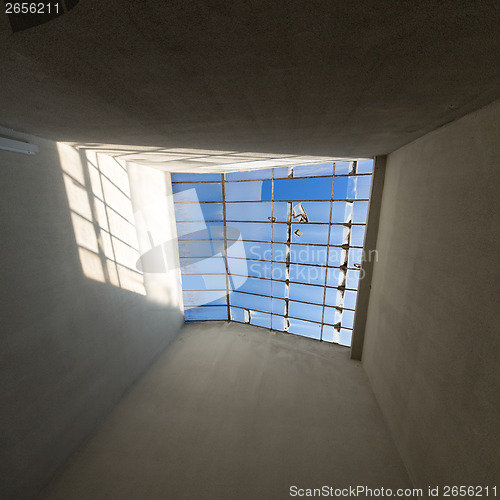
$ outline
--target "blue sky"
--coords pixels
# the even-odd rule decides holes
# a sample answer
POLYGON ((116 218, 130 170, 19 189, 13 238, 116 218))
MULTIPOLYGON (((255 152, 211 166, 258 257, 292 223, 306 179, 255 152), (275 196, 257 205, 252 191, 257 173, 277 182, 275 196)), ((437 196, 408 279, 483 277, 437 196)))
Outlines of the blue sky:
POLYGON ((371 182, 372 161, 358 161, 356 172, 351 172, 352 162, 342 162, 334 163, 315 166, 259 170, 225 174, 226 228, 224 232, 223 174, 172 174, 174 201, 178 232, 186 320, 232 320, 350 346, 357 289, 360 273, 355 264, 360 264, 371 182), (307 219, 292 216, 304 211, 307 219), (227 260, 225 256, 224 233, 227 237, 227 260), (288 232, 287 218, 292 221, 288 232), (229 308, 226 300, 229 291, 229 308))

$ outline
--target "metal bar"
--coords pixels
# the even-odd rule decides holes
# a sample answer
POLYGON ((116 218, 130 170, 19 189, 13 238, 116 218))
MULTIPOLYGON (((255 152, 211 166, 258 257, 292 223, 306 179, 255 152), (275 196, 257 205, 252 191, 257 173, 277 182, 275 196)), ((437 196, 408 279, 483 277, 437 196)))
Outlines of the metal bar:
MULTIPOLYGON (((267 178, 244 179, 232 180, 226 180, 227 183, 252 182, 265 181, 271 179, 267 178)), ((218 181, 172 181, 173 184, 192 184, 207 183, 216 184, 221 183, 218 181)), ((313 175, 309 176, 292 177, 298 180, 302 179, 321 178, 331 178, 333 175, 320 175, 316 176, 313 175)), ((371 176, 371 173, 357 173, 355 174, 340 174, 335 177, 352 177, 353 175, 360 176, 371 176)), ((276 180, 284 180, 289 178, 287 176, 282 178, 276 178, 276 180)), ((170 172, 174 174, 182 172, 170 172)))
MULTIPOLYGON (((268 220, 253 220, 255 221, 232 220, 228 219, 227 221, 230 225, 231 223, 240 224, 253 224, 272 223, 268 220)), ((178 220, 177 223, 206 223, 210 224, 210 223, 214 224, 223 222, 223 220, 178 220)), ((307 225, 322 225, 326 226, 330 224, 327 220, 324 222, 308 222, 307 225)), ((274 224, 287 224, 287 221, 279 221, 275 220, 274 224)), ((365 223, 354 223, 351 225, 365 225, 365 223)), ((343 225, 343 223, 331 223, 331 225, 343 225)))
POLYGON ((223 173, 221 174, 222 182, 222 193, 223 213, 224 235, 224 259, 226 274, 226 292, 227 314, 227 320, 230 321, 230 309, 229 286, 229 269, 228 265, 227 240, 226 212, 225 195, 225 174, 223 173))
POLYGON ((0 137, 0 149, 3 150, 20 153, 24 154, 33 155, 39 152, 39 148, 38 145, 15 139, 4 137, 0 137))
MULTIPOLYGON (((244 275, 232 272, 231 275, 241 277, 259 279, 270 280, 271 278, 255 276, 244 275)), ((290 281, 290 284, 308 285, 309 286, 322 287, 325 285, 320 284, 299 282, 297 281, 290 281)), ((214 276, 222 276, 222 273, 204 273, 201 275, 214 276)), ((200 276, 200 273, 182 273, 183 276, 200 276)), ((357 291, 357 288, 349 288, 345 287, 345 291, 357 291)), ((276 279, 272 278, 277 282, 281 282, 286 283, 286 280, 276 279)), ((327 286, 327 288, 332 289, 338 289, 338 287, 327 286)))
MULTIPOLYGON (((246 290, 234 290, 235 292, 244 294, 249 295, 253 295, 263 297, 268 297, 268 295, 245 291, 246 290)), ((224 290, 222 289, 205 289, 203 290, 184 290, 185 293, 196 292, 202 292, 206 291, 221 292, 224 290)), ((306 304, 311 305, 316 305, 320 306, 323 304, 319 303, 306 301, 295 299, 293 299, 292 302, 297 302, 306 304)), ((336 309, 341 309, 351 311, 356 311, 354 309, 342 307, 342 308, 335 306, 326 306, 336 309)), ((275 298, 283 300, 281 297, 273 297, 275 298)), ((237 307, 232 305, 231 305, 231 307, 237 307)))
MULTIPOLYGON (((273 292, 272 288, 273 282, 272 278, 273 274, 273 254, 274 236, 273 232, 275 219, 274 221, 274 167, 271 171, 271 231, 271 269, 270 292, 270 308, 272 312, 273 298, 273 292)), ((273 318, 271 314, 270 324, 270 328, 272 331, 273 322, 273 318)))
MULTIPOLYGON (((211 238, 213 239, 205 238, 191 238, 193 239, 185 238, 179 238, 180 241, 222 241, 222 238, 211 238)), ((238 241, 250 243, 260 243, 269 244, 269 241, 257 240, 235 240, 228 237, 228 241, 238 241)), ((326 242, 325 244, 317 243, 304 243, 294 242, 293 245, 313 246, 326 247, 326 242)), ((276 244, 281 244, 285 245, 287 242, 279 242, 273 242, 276 244)), ((344 245, 329 245, 335 247, 341 247, 344 245)), ((352 248, 363 248, 360 246, 352 246, 352 248)), ((332 223, 332 225, 345 225, 343 224, 332 223)))
MULTIPOLYGON (((224 305, 218 304, 203 304, 195 305, 189 304, 191 305, 185 305, 185 309, 191 309, 203 307, 224 307, 224 305)), ((236 306, 232 306, 230 307, 234 307, 236 306)))
MULTIPOLYGON (((221 200, 207 200, 205 201, 201 200, 197 202, 187 201, 175 201, 176 204, 193 204, 216 203, 221 203, 221 200)), ((226 203, 257 203, 270 202, 270 200, 231 200, 226 203)), ((303 203, 310 202, 330 202, 330 199, 318 199, 308 200, 301 198, 291 199, 292 202, 297 201, 302 201, 303 203)), ((358 199, 352 198, 348 199, 333 199, 334 203, 336 201, 342 202, 349 201, 353 202, 356 201, 370 201, 366 198, 360 198, 358 199)), ((288 203, 288 200, 273 200, 277 203, 288 203)))
POLYGON ((285 306, 285 310, 284 314, 285 322, 284 331, 287 332, 289 324, 288 322, 289 302, 290 273, 291 247, 292 220, 293 210, 293 202, 288 202, 287 229, 286 254, 286 260, 285 264, 286 268, 285 273, 285 290, 284 294, 285 306))
MULTIPOLYGON (((248 310, 265 314, 278 316, 286 319, 286 317, 280 314, 274 313, 253 308, 231 305, 231 307, 244 310, 248 310)), ((186 308, 190 309, 202 307, 220 307, 220 305, 212 304, 203 304, 199 305, 190 305, 186 308)), ((292 316, 287 316, 291 319, 294 319, 302 321, 309 322, 316 324, 321 324, 320 322, 313 320, 292 316)), ((342 329, 351 330, 352 332, 352 329, 348 327, 342 327, 342 329)), ((335 326, 330 323, 326 323, 327 326, 335 326)), ((256 324, 251 326, 257 326, 256 324)), ((245 322, 241 324, 246 324, 245 322)), ((277 330, 280 331, 282 330, 277 330)))
POLYGON ((330 205, 329 221, 328 230, 328 239, 326 259, 326 267, 325 273, 324 288, 322 306, 322 317, 321 326, 320 341, 323 337, 323 328, 325 308, 326 294, 327 289, 328 271, 329 253, 330 245, 331 223, 333 204, 334 181, 335 179, 335 164, 334 167, 332 178, 331 198, 330 205))
MULTIPOLYGON (((290 264, 295 265, 306 266, 311 267, 335 269, 340 269, 340 265, 317 264, 313 264, 298 262, 291 260, 290 264)), ((279 263, 284 264, 287 262, 285 261, 258 259, 247 259, 240 257, 233 256, 227 258, 254 262, 273 263, 279 263)), ((205 258, 213 258, 213 256, 209 256, 207 257, 180 257, 180 259, 192 259, 196 261, 199 261, 205 258)), ((359 271, 359 268, 351 267, 347 267, 346 270, 352 270, 359 271)), ((362 248, 360 247, 349 247, 352 248, 362 248)), ((215 274, 220 274, 219 272, 215 274)))

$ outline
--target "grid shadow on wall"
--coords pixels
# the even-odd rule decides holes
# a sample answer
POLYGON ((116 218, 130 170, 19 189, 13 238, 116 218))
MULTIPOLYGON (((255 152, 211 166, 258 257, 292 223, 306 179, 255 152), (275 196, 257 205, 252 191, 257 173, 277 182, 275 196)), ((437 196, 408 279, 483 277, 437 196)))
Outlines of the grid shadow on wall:
POLYGON ((172 177, 186 321, 201 320, 230 320, 344 345, 350 346, 354 319, 358 282, 362 276, 361 261, 373 166, 372 159, 300 167, 278 168, 219 174, 173 173, 172 177))

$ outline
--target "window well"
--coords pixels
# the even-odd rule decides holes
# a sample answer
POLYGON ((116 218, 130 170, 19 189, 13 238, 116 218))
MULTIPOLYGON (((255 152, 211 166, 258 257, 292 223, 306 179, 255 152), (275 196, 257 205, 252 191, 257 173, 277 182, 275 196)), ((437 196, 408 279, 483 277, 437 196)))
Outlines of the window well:
POLYGON ((359 160, 328 163, 314 166, 288 167, 219 174, 173 173, 172 180, 179 246, 186 321, 209 320, 229 320, 349 346, 351 341, 358 283, 362 275, 363 245, 373 167, 373 160, 359 160))

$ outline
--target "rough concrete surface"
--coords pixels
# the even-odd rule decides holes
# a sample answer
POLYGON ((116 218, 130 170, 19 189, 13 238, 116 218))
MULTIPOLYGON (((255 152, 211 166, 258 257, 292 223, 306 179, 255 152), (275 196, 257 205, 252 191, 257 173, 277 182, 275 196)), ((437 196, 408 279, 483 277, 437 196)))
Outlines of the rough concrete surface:
POLYGON ((210 499, 287 499, 292 484, 304 488, 357 485, 396 487, 409 487, 409 479, 387 430, 363 369, 359 362, 349 360, 349 349, 236 323, 208 322, 187 324, 178 336, 115 408, 89 441, 73 456, 64 470, 40 496, 46 500, 210 499))
POLYGON ((377 244, 379 256, 374 268, 362 361, 401 454, 416 484, 500 485, 500 375, 498 360, 500 351, 498 294, 500 278, 498 262, 498 249, 500 245, 499 163, 500 153, 500 100, 389 154, 387 161, 377 244))
POLYGON ((388 153, 426 133, 500 97, 500 35, 500 5, 499 1, 415 0, 411 2, 367 0, 344 2, 325 0, 306 2, 255 0, 245 2, 184 0, 126 2, 117 0, 82 0, 69 12, 52 21, 25 31, 12 33, 6 16, 0 16, 0 125, 61 141, 93 142, 211 150, 361 157, 388 153))
MULTIPOLYGON (((416 483, 498 481, 498 309, 494 305, 498 284, 498 173, 499 103, 465 116, 500 97, 500 1, 471 2, 452 0, 313 2, 255 0, 243 2, 81 0, 74 9, 55 20, 24 32, 12 33, 6 15, 0 19, 0 134, 27 139, 41 146, 34 158, 1 151, 1 234, 0 441, 0 497, 17 499, 32 497, 175 335, 183 319, 178 307, 157 308, 144 296, 84 277, 56 146, 47 140, 15 134, 12 129, 66 142, 129 145, 132 152, 146 146, 221 154, 305 155, 367 157, 394 152, 388 159, 378 238, 379 261, 374 268, 362 361, 401 454, 416 483)), ((409 484, 362 370, 343 352, 301 339, 234 334, 223 331, 186 332, 152 372, 135 388, 48 491, 47 496, 105 498, 164 498, 164 493, 234 498, 238 494, 261 498, 286 496, 289 482, 409 484)), ((163 284, 149 282, 158 295, 165 297, 163 284)))
MULTIPOLYGON (((33 497, 68 457, 179 330, 183 320, 180 306, 151 303, 146 295, 140 295, 105 282, 99 282, 84 276, 64 180, 60 154, 55 143, 34 137, 17 134, 16 138, 30 141, 39 146, 41 152, 32 156, 0 151, 1 180, 0 257, 0 326, 0 498, 17 500, 33 497)), ((79 154, 65 155, 64 169, 77 173, 81 166, 79 154)), ((84 190, 72 199, 85 201, 84 190)), ((71 179, 66 186, 76 187, 71 179)))

